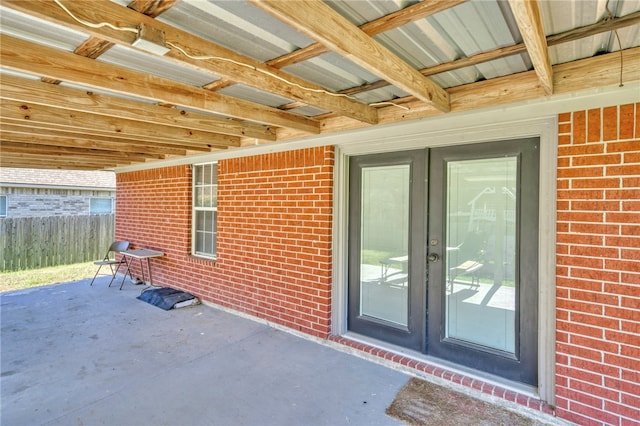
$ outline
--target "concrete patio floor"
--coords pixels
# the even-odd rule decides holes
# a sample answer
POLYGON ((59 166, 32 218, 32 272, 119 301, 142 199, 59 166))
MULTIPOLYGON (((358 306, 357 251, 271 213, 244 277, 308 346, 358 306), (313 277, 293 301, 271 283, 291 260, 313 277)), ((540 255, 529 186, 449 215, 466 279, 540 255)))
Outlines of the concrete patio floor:
MULTIPOLYGON (((311 425, 399 425, 404 423, 385 414, 385 410, 411 377, 405 373, 358 357, 331 347, 210 306, 200 305, 166 311, 136 299, 142 287, 126 283, 121 292, 116 285, 107 288, 109 278, 97 279, 92 288, 86 280, 0 294, 1 333, 0 338, 0 425, 112 425, 116 426, 197 425, 311 425)), ((496 406, 484 410, 484 424, 496 424, 494 410, 504 410, 496 406)), ((537 424, 551 424, 549 417, 537 424)), ((454 392, 443 388, 438 393, 454 392)))
POLYGON ((117 286, 107 287, 108 278, 102 278, 90 288, 87 280, 1 294, 1 425, 363 425, 393 425, 402 423, 386 415, 385 410, 409 377, 405 374, 247 319, 204 305, 165 311, 136 299, 141 287, 126 283, 121 292, 117 286))

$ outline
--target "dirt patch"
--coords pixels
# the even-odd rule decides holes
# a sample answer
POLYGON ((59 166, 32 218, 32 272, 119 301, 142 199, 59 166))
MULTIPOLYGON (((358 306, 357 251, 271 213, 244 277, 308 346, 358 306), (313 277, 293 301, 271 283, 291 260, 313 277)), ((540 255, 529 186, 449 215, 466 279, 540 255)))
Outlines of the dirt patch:
POLYGON ((534 426, 546 424, 509 410, 471 397, 417 378, 412 378, 402 388, 386 411, 388 415, 406 422, 411 425, 423 425, 456 426, 464 425, 485 426, 503 425, 516 426, 534 426))

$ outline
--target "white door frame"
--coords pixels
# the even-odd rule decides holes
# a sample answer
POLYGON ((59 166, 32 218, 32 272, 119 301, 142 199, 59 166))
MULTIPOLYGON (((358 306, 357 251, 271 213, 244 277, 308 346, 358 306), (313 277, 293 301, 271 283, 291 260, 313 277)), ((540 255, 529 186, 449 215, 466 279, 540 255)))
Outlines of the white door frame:
POLYGON ((557 144, 557 116, 495 123, 495 112, 467 117, 466 126, 460 126, 461 117, 451 117, 441 120, 434 126, 432 122, 420 121, 402 125, 392 126, 351 136, 348 142, 336 145, 334 185, 334 243, 333 247, 334 265, 332 304, 332 335, 343 335, 347 333, 347 260, 348 242, 347 235, 348 213, 348 156, 394 151, 445 146, 529 137, 540 137, 540 149, 539 252, 539 295, 538 356, 539 385, 535 390, 541 399, 551 404, 555 403, 555 251, 557 144))

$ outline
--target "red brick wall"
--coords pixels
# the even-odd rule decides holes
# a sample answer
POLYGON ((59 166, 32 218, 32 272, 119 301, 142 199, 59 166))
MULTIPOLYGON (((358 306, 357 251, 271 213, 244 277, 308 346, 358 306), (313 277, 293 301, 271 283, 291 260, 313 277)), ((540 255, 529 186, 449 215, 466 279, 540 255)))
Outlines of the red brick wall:
POLYGON ((559 119, 558 173, 557 274, 557 369, 556 373, 557 415, 580 424, 640 425, 640 313, 640 103, 605 108, 561 114, 559 119))
MULTIPOLYGON (((219 161, 219 212, 218 261, 191 258, 191 167, 180 166, 118 174, 116 226, 117 238, 128 239, 136 246, 163 250, 167 256, 154 260, 154 282, 187 290, 206 300, 319 337, 330 337, 332 200, 334 153, 330 146, 310 149, 219 161)), ((640 105, 631 104, 559 115, 557 238, 557 370, 556 374, 557 416, 582 424, 640 425, 640 319, 640 105)))
POLYGON ((179 166, 117 174, 116 238, 130 240, 135 247, 145 247, 164 251, 166 256, 152 261, 154 283, 188 291, 206 300, 316 336, 328 337, 330 330, 332 255, 332 199, 334 154, 331 146, 219 161, 218 166, 218 260, 214 261, 191 257, 191 167, 179 166))

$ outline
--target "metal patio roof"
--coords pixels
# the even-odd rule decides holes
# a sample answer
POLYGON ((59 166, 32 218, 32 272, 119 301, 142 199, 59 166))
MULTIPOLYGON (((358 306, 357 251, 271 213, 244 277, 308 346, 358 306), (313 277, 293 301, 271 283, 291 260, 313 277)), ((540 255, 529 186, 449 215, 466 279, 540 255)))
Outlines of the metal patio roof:
POLYGON ((303 138, 312 135, 455 112, 619 84, 620 73, 625 81, 640 81, 640 0, 539 1, 535 0, 450 0, 446 1, 364 0, 329 1, 239 0, 1 0, 0 5, 1 166, 77 169, 104 169, 254 144, 303 138), (145 38, 168 49, 166 54, 150 53, 133 45, 137 38, 145 38))

